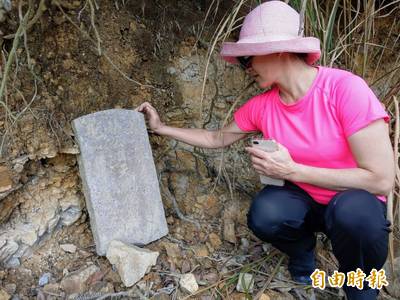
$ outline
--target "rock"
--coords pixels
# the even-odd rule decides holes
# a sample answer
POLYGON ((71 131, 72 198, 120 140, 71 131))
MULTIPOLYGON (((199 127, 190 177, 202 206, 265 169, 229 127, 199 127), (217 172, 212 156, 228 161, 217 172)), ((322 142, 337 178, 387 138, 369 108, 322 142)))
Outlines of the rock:
POLYGON ((12 182, 11 175, 7 167, 5 166, 0 166, 0 192, 4 192, 10 190, 12 187, 12 182))
POLYGON ((17 288, 16 284, 10 283, 12 284, 6 284, 4 287, 4 289, 7 293, 12 295, 13 294, 16 292, 16 286, 17 288))
POLYGON ((167 73, 171 75, 173 75, 177 73, 177 72, 176 68, 172 67, 168 67, 167 69, 167 73))
POLYGON ((72 147, 67 147, 61 148, 59 152, 65 154, 70 154, 75 155, 80 153, 79 148, 74 146, 70 146, 72 147))
POLYGON ((236 243, 235 225, 233 220, 230 215, 225 212, 227 211, 224 211, 223 222, 224 227, 223 228, 223 235, 225 240, 231 243, 236 243))
POLYGON ((42 286, 40 287, 47 285, 49 283, 50 279, 52 276, 52 274, 50 273, 44 273, 39 279, 39 286, 42 286))
POLYGON ((267 254, 271 251, 272 247, 272 245, 268 243, 263 243, 262 246, 263 251, 267 254))
POLYGON ((9 300, 11 297, 6 291, 0 288, 0 300, 9 300))
POLYGON ((0 262, 8 260, 14 253, 18 250, 19 246, 17 243, 11 240, 9 240, 5 243, 2 244, 4 245, 0 247, 0 262))
MULTIPOLYGON (((267 299, 282 300, 293 300, 297 299, 289 293, 285 293, 277 292, 272 290, 268 290, 266 293, 267 299)), ((301 299, 312 299, 310 298, 298 298, 301 299)))
POLYGON ((190 272, 191 268, 191 264, 189 259, 187 259, 183 261, 181 267, 181 273, 185 273, 190 272))
POLYGON ((191 273, 189 273, 181 276, 179 283, 181 288, 186 292, 190 294, 191 294, 195 293, 198 289, 199 287, 196 280, 195 276, 191 273))
POLYGON ((129 287, 133 285, 137 282, 150 270, 151 266, 155 265, 158 257, 159 253, 137 247, 133 245, 128 245, 120 241, 114 240, 109 243, 106 255, 111 264, 115 266, 125 286, 129 287))
POLYGON ((0 23, 3 23, 6 19, 6 11, 2 9, 0 9, 0 23))
POLYGON ((212 284, 218 281, 219 277, 217 273, 208 273, 203 276, 203 279, 207 281, 207 284, 212 284))
POLYGON ((209 239, 211 244, 213 248, 218 249, 221 245, 222 243, 219 236, 217 234, 213 233, 212 232, 209 236, 209 239))
POLYGON ((59 293, 60 288, 60 284, 56 283, 51 283, 53 284, 47 284, 43 287, 43 291, 45 292, 52 293, 54 294, 59 293))
POLYGON ((252 274, 246 273, 239 273, 238 284, 237 282, 236 290, 239 292, 253 293, 254 283, 254 277, 252 274))
POLYGON ((176 259, 181 257, 181 251, 178 245, 174 243, 166 242, 164 242, 163 245, 166 250, 168 257, 173 258, 171 259, 176 259))
POLYGON ((38 238, 37 232, 35 228, 30 224, 23 224, 20 229, 15 232, 15 235, 19 241, 20 240, 23 243, 30 246, 34 245, 37 242, 38 238))
POLYGON ((9 12, 10 10, 11 12, 12 7, 11 0, 4 0, 2 1, 3 5, 3 8, 4 6, 5 10, 9 12))
POLYGON ((393 278, 392 269, 390 264, 390 260, 388 259, 384 266, 385 273, 387 278, 385 279, 388 281, 389 285, 385 287, 389 294, 395 298, 400 300, 400 257, 398 257, 393 260, 395 275, 396 279, 393 278))
POLYGON ((75 253, 77 248, 75 245, 71 244, 60 244, 60 248, 66 252, 71 253, 75 253))
POLYGON ((4 268, 13 269, 17 268, 21 265, 20 260, 20 259, 16 257, 13 257, 11 258, 5 262, 4 266, 6 267, 4 268))
POLYGON ((92 265, 85 268, 71 273, 66 276, 66 277, 62 279, 61 284, 61 288, 68 294, 81 293, 85 291, 86 291, 86 283, 89 278, 94 274, 100 270, 99 267, 95 266, 96 265, 92 265))
POLYGON ((209 254, 208 248, 204 245, 201 245, 194 247, 195 256, 200 257, 207 257, 209 254))
POLYGON ((266 294, 261 294, 260 298, 258 299, 261 300, 270 300, 270 297, 266 294))
POLYGON ((89 213, 91 227, 96 245, 96 250, 99 255, 104 255, 109 243, 114 239, 129 243, 141 245, 149 243, 160 238, 168 233, 168 229, 160 194, 159 185, 143 114, 130 110, 113 109, 98 112, 75 119, 72 124, 81 153, 78 157, 79 169, 83 185, 83 189, 89 213))
POLYGON ((61 218, 61 223, 65 226, 69 226, 76 222, 80 217, 82 213, 82 207, 81 199, 75 194, 71 194, 67 196, 62 198, 59 203, 62 211, 60 218, 61 218))
POLYGON ((182 259, 182 254, 180 249, 178 245, 173 243, 168 242, 164 242, 163 245, 166 250, 168 258, 168 261, 175 266, 175 265, 179 264, 181 257, 182 259))
MULTIPOLYGON (((1 199, 0 202, 0 224, 3 223, 5 223, 9 218, 14 209, 19 205, 19 202, 14 199, 15 198, 7 197, 9 198, 1 199)), ((11 191, 7 191, 9 192, 5 192, 4 195, 5 195, 11 191)))
POLYGON ((247 253, 249 248, 249 243, 248 239, 244 238, 241 238, 241 242, 240 249, 245 253, 247 253))
POLYGON ((235 291, 229 295, 229 299, 232 300, 247 300, 248 298, 244 295, 241 293, 235 292, 235 291))

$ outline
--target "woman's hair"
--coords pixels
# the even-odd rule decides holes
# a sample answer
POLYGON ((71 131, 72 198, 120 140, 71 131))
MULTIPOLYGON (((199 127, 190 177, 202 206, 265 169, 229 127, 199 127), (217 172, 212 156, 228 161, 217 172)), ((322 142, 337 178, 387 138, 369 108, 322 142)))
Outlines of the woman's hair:
POLYGON ((304 61, 306 61, 307 57, 308 57, 308 53, 291 53, 304 61))

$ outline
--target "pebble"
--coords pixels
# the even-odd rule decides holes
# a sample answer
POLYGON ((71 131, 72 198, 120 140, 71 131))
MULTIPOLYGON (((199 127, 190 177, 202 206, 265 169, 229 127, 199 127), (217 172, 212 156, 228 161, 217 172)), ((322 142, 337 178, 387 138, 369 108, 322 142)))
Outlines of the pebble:
POLYGON ((10 269, 14 269, 19 267, 21 264, 19 258, 15 257, 10 258, 5 264, 5 267, 10 269))
POLYGON ((8 300, 10 299, 10 295, 4 290, 0 288, 0 299, 3 300, 8 300))
POLYGON ((6 292, 10 294, 14 294, 16 291, 16 284, 10 283, 11 284, 6 284, 4 288, 6 292))
POLYGON ((199 287, 195 277, 192 273, 188 273, 181 276, 180 281, 179 283, 181 288, 185 291, 191 294, 195 293, 198 289, 199 287))
POLYGON ((40 287, 47 285, 49 283, 50 279, 52 276, 52 274, 50 273, 45 273, 42 275, 41 276, 39 280, 39 286, 42 286, 40 287))
POLYGON ((60 248, 66 252, 71 253, 75 253, 77 248, 75 245, 71 244, 60 244, 60 248))
POLYGON ((209 239, 212 246, 213 247, 216 249, 220 248, 220 247, 222 243, 220 238, 217 234, 213 233, 212 232, 209 236, 209 239))

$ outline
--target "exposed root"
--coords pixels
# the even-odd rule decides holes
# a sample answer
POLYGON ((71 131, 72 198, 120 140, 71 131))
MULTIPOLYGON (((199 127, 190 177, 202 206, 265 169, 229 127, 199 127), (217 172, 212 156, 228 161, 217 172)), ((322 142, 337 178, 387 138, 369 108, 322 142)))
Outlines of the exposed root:
POLYGON ((198 221, 194 220, 193 219, 186 216, 182 213, 179 207, 175 198, 167 187, 164 187, 161 183, 161 190, 164 195, 172 202, 174 209, 177 215, 181 220, 192 223, 199 229, 200 229, 200 225, 198 221))
MULTIPOLYGON (((90 6, 91 20, 91 24, 94 30, 97 41, 97 48, 99 56, 103 55, 102 54, 101 43, 101 39, 98 31, 96 26, 95 25, 95 11, 94 6, 92 2, 92 0, 88 0, 89 6, 90 6)), ((97 4, 96 5, 97 7, 97 4)))

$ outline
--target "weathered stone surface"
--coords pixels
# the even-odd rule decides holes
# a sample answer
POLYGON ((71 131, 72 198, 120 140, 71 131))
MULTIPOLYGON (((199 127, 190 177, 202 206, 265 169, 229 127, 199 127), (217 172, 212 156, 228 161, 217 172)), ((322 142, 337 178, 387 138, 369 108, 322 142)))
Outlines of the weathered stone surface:
POLYGON ((90 221, 98 255, 104 255, 110 241, 114 239, 129 243, 140 245, 146 244, 160 238, 168 233, 167 225, 162 204, 156 172, 143 115, 135 111, 119 109, 112 109, 87 115, 74 120, 72 124, 81 153, 78 159, 85 197, 90 217, 90 221))
POLYGON ((395 276, 393 276, 392 269, 390 264, 390 260, 388 259, 384 266, 384 269, 387 277, 386 280, 387 280, 389 284, 386 288, 389 294, 399 300, 400 296, 400 257, 398 257, 394 259, 393 264, 394 266, 395 276))
POLYGON ((64 250, 65 252, 74 253, 76 252, 77 247, 73 244, 60 244, 60 248, 64 250))
POLYGON ((195 277, 192 273, 188 273, 181 276, 179 283, 181 288, 186 292, 190 293, 188 294, 192 294, 194 293, 198 290, 199 286, 198 285, 195 277))
POLYGON ((1 241, 0 240, 0 245, 3 245, 1 246, 0 247, 0 261, 4 261, 11 257, 18 249, 18 245, 16 242, 12 241, 7 241, 5 244, 4 241, 5 240, 1 241))
POLYGON ((72 273, 65 277, 61 282, 61 288, 68 294, 80 293, 85 291, 87 287, 86 283, 89 278, 94 274, 100 270, 99 267, 95 266, 96 265, 92 265, 85 268, 72 273))
POLYGON ((5 166, 0 166, 0 192, 4 192, 10 190, 12 187, 12 181, 10 173, 7 167, 5 166))
POLYGON ((229 208, 225 210, 224 209, 223 218, 224 225, 223 230, 223 235, 225 240, 232 243, 236 243, 235 222, 234 224, 233 214, 232 210, 229 208))
POLYGON ((218 249, 221 245, 222 243, 220 238, 217 234, 213 233, 212 232, 209 236, 209 239, 212 246, 213 247, 216 249, 218 249))
POLYGON ((120 241, 114 240, 109 243, 107 251, 107 258, 116 268, 125 286, 129 287, 133 285, 138 281, 150 270, 151 266, 156 264, 157 258, 160 253, 137 247, 133 245, 128 245, 120 241))
POLYGON ((9 300, 11 297, 7 292, 0 288, 0 300, 9 300))

